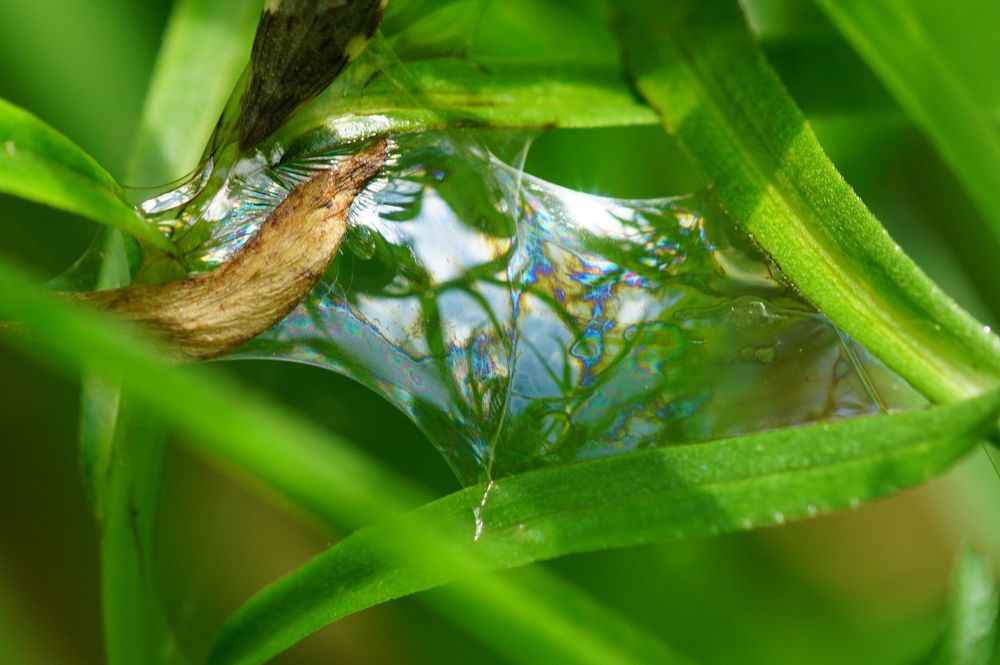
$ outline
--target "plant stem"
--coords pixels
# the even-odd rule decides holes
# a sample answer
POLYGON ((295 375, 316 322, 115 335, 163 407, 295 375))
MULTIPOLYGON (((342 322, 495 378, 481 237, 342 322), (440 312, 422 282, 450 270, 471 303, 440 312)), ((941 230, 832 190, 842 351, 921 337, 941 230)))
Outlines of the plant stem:
POLYGON ((979 394, 1000 383, 1000 340, 960 308, 903 253, 832 165, 805 119, 755 44, 736 2, 674 2, 668 10, 653 0, 625 0, 615 4, 622 46, 639 91, 660 113, 665 127, 674 134, 712 182, 723 206, 776 261, 790 281, 827 316, 933 401, 951 401, 979 394))

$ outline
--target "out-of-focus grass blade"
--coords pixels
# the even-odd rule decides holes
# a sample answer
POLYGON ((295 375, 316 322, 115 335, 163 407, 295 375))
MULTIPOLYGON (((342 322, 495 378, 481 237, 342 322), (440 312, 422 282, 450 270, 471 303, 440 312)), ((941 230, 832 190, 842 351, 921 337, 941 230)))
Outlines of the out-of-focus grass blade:
POLYGON ((706 3, 684 0, 664 5, 654 0, 622 0, 613 7, 624 53, 639 92, 660 112, 665 127, 676 136, 715 187, 723 206, 776 261, 794 285, 837 324, 933 400, 948 400, 975 395, 1000 383, 1000 341, 952 301, 900 250, 827 158, 810 127, 753 40, 735 0, 706 3))
MULTIPOLYGON (((472 487, 431 503, 415 513, 415 519, 432 523, 457 540, 473 531, 473 513, 481 508, 482 531, 474 549, 490 568, 503 569, 573 553, 748 529, 816 515, 880 497, 933 476, 970 448, 998 415, 1000 393, 992 393, 969 401, 902 414, 873 416, 703 443, 662 448, 527 473, 495 482, 482 508, 485 486, 472 487)), ((270 656, 328 623, 376 604, 450 582, 458 576, 454 570, 437 577, 418 571, 413 564, 383 548, 397 525, 361 530, 250 600, 229 621, 216 648, 216 663, 261 662, 257 655, 270 656)))
POLYGON ((185 662, 174 640, 161 604, 158 587, 156 543, 163 458, 170 438, 170 431, 142 409, 129 404, 127 392, 115 405, 111 427, 113 444, 108 452, 107 469, 102 497, 104 501, 101 522, 101 584, 108 663, 115 665, 148 662, 168 664, 185 662))
MULTIPOLYGON (((169 430, 131 407, 114 375, 85 373, 81 398, 80 447, 85 482, 101 525, 102 598, 108 659, 111 665, 142 662, 177 662, 181 659, 161 606, 156 574, 156 536, 163 458, 169 439, 169 430)), ((231 3, 226 0, 183 0, 175 5, 156 64, 127 172, 129 182, 150 184, 177 177, 194 166, 246 59, 261 1, 231 3)), ((120 234, 110 232, 104 240, 105 249, 98 287, 111 288, 128 284, 130 277, 120 234)))
POLYGON ((129 184, 156 185, 179 177, 194 168, 227 100, 248 60, 255 27, 263 5, 263 0, 234 2, 225 0, 185 0, 176 4, 167 27, 145 103, 141 122, 133 148, 128 171, 129 184))
MULTIPOLYGON (((553 633, 563 633, 565 641, 578 639, 576 626, 588 627, 612 644, 621 645, 621 650, 637 662, 670 665, 693 665, 691 660, 666 649, 663 644, 637 629, 624 618, 599 604, 581 590, 553 575, 545 574, 541 567, 531 567, 509 576, 495 576, 497 584, 530 591, 531 603, 502 614, 469 599, 476 599, 477 583, 458 582, 424 594, 423 599, 452 621, 514 662, 530 665, 564 662, 566 652, 552 647, 563 640, 541 639, 522 630, 519 623, 525 621, 542 626, 553 633), (514 616, 518 617, 517 621, 509 620, 514 616)), ((597 662, 615 662, 613 653, 605 661, 595 654, 597 662)), ((580 646, 589 650, 589 644, 580 646)))
MULTIPOLYGON (((201 454, 254 478, 295 505, 337 525, 356 527, 375 520, 389 520, 394 525, 373 541, 381 552, 374 552, 377 561, 402 560, 424 579, 440 579, 452 574, 469 579, 463 601, 496 615, 499 622, 516 626, 520 633, 560 654, 560 662, 605 663, 645 663, 651 640, 640 641, 641 651, 633 653, 636 643, 622 639, 619 622, 609 620, 607 629, 555 619, 558 608, 526 588, 475 575, 484 566, 473 547, 471 513, 465 513, 464 530, 443 533, 435 523, 396 517, 404 510, 419 504, 424 496, 404 480, 388 472, 348 444, 325 433, 202 367, 177 368, 158 360, 153 349, 107 318, 49 298, 18 270, 0 262, 0 319, 16 321, 34 336, 31 340, 13 338, 23 349, 62 368, 98 367, 103 374, 119 378, 129 398, 188 436, 201 454), (544 622, 524 609, 528 607, 544 608, 544 622)), ((287 647, 289 638, 282 625, 257 626, 252 637, 261 642, 253 650, 230 655, 230 662, 259 662, 287 647)), ((150 479, 149 457, 144 455, 139 467, 133 459, 130 477, 150 479)), ((661 646, 657 662, 684 662, 661 646)), ((142 491, 144 506, 153 500, 147 483, 142 491)), ((136 455, 142 452, 141 441, 128 445, 136 455)), ((293 607, 284 608, 290 617, 297 610, 293 607)), ((325 588, 329 597, 336 587, 325 588)), ((378 588, 379 580, 368 578, 378 588)))
POLYGON ((11 194, 86 217, 94 221, 126 232, 162 250, 171 252, 173 247, 169 240, 153 226, 141 218, 126 200, 123 190, 110 174, 74 143, 30 113, 0 98, 0 192, 11 194))
MULTIPOLYGON (((111 457, 113 448, 120 404, 121 392, 116 382, 94 373, 85 373, 82 380, 80 424, 79 429, 80 459, 85 489, 96 517, 102 522, 106 505, 105 496, 105 486, 109 478, 111 457)), ((131 280, 131 275, 121 233, 108 230, 97 239, 103 246, 102 259, 96 284, 99 289, 111 289, 128 284, 131 280)))
MULTIPOLYGON (((246 61, 262 0, 234 3, 224 0, 185 0, 176 4, 165 32, 164 44, 158 57, 128 169, 128 178, 135 182, 162 182, 175 177, 194 166, 246 61)), ((101 494, 115 429, 120 391, 105 379, 85 377, 82 402, 81 442, 85 481, 92 496, 101 494)), ((104 239, 104 259, 97 288, 112 288, 128 284, 130 277, 120 238, 110 235, 104 239)), ((95 506, 100 516, 103 506, 96 500, 95 506)))
POLYGON ((438 55, 458 55, 466 53, 472 42, 478 22, 490 0, 402 0, 387 4, 382 30, 390 37, 395 51, 406 58, 421 59, 438 55))
POLYGON ((993 570, 988 560, 967 544, 960 551, 953 575, 951 593, 949 598, 947 622, 944 633, 926 665, 990 665, 997 636, 997 621, 999 596, 993 570))
MULTIPOLYGON (((989 109, 984 108, 932 39, 910 0, 817 0, 818 5, 825 11, 844 36, 868 63, 917 126, 928 136, 944 159, 959 178, 988 221, 996 245, 1000 248, 1000 131, 989 109)), ((966 20, 980 20, 975 12, 965 12, 966 20)), ((959 3, 952 13, 960 16, 963 4, 959 3)))

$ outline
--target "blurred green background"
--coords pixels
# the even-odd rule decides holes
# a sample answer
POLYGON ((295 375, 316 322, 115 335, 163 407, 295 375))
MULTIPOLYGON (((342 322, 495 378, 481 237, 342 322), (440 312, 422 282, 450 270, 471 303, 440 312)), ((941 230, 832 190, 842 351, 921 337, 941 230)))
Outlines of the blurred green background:
MULTIPOLYGON (((902 663, 915 661, 936 639, 951 562, 961 541, 967 538, 1000 561, 1000 480, 979 450, 941 479, 854 512, 751 533, 570 557, 548 566, 685 653, 708 663, 902 663)), ((0 346, 0 663, 102 663, 96 527, 86 504, 77 464, 78 385, 0 346)), ((997 273, 975 237, 977 213, 924 138, 911 127, 861 62, 809 2, 749 2, 753 23, 838 167, 906 250, 951 294, 988 324, 998 325, 997 294, 975 289, 997 273), (781 55, 802 41, 822 48, 817 63, 781 55), (826 77, 821 67, 836 68, 839 77, 826 77)), ((61 130, 120 177, 170 6, 169 0, 4 0, 0 5, 0 94, 61 130)), ((338 537, 174 447, 169 460, 162 522, 161 573, 164 602, 182 644, 195 661, 203 655, 223 617, 255 590, 308 559, 338 537)), ((405 418, 368 391, 338 376, 314 368, 262 362, 224 363, 219 368, 330 429, 361 443, 382 461, 444 495, 458 484, 427 441, 405 418)), ((534 141, 527 170, 562 184, 602 194, 636 196, 686 193, 701 180, 662 130, 646 129, 550 131, 534 141)), ((281 663, 481 663, 500 659, 411 598, 370 610, 326 629, 278 659, 281 663)), ((0 251, 34 267, 41 278, 54 276, 81 255, 96 231, 93 223, 0 195, 0 251)), ((538 39, 537 15, 526 1, 494 3, 480 26, 476 50, 485 53, 558 49, 565 57, 615 58, 611 39, 583 23, 566 26, 575 2, 552 0, 547 17, 569 36, 554 43, 538 39)), ((999 100, 994 66, 972 56, 966 41, 989 38, 989 25, 972 23, 983 34, 941 35, 942 47, 990 104, 999 100)), ((975 17, 979 0, 959 4, 975 17)))

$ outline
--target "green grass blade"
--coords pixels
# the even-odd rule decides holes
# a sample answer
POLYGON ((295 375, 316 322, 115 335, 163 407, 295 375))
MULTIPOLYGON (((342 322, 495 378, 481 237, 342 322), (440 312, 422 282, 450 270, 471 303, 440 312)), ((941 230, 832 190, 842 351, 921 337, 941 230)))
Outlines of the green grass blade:
MULTIPOLYGON (((101 526, 102 602, 109 663, 179 662, 181 658, 161 607, 157 585, 156 534, 163 459, 170 430, 141 415, 122 394, 121 385, 104 374, 86 373, 82 380, 80 447, 85 482, 101 526)), ((126 176, 132 183, 158 183, 180 175, 194 166, 247 56, 261 2, 230 3, 224 0, 187 0, 175 4, 144 107, 126 176)), ((99 288, 112 288, 130 282, 120 234, 108 234, 99 288)))
MULTIPOLYGON (((341 440, 329 436, 203 367, 176 368, 158 360, 153 350, 121 326, 110 325, 104 317, 49 298, 17 269, 0 263, 0 318, 14 320, 36 336, 29 342, 14 337, 28 351, 57 366, 75 368, 98 366, 104 374, 120 378, 127 395, 189 436, 199 453, 255 479, 297 506, 338 525, 358 526, 374 520, 391 520, 404 509, 418 505, 424 496, 407 482, 387 472, 341 440)), ((537 624, 522 609, 527 606, 546 606, 530 589, 500 583, 487 577, 475 580, 464 601, 494 608, 501 616, 563 656, 569 662, 610 663, 644 663, 644 658, 629 651, 630 641, 619 643, 614 630, 610 635, 567 621, 537 624)), ((395 521, 388 538, 379 543, 389 557, 399 557, 432 579, 448 574, 470 575, 483 567, 478 557, 470 551, 471 520, 467 520, 459 541, 441 537, 438 527, 422 521, 395 521)), ((282 634, 270 630, 256 633, 259 639, 281 644, 282 634)), ((244 662, 260 662, 259 653, 244 662)))
POLYGON ((0 191, 83 216, 101 224, 124 231, 164 251, 173 252, 173 244, 153 226, 142 219, 128 203, 120 186, 99 164, 63 135, 26 111, 0 98, 0 191))
MULTIPOLYGON (((484 527, 474 549, 490 569, 504 569, 572 553, 749 529, 817 515, 889 494, 935 475, 974 445, 979 435, 994 421, 1000 407, 1000 392, 972 400, 903 414, 873 416, 692 445, 673 446, 532 472, 497 481, 489 492, 483 512, 484 527)), ((283 639, 282 649, 323 626, 367 607, 449 582, 459 577, 456 571, 431 571, 445 574, 433 576, 383 548, 398 525, 361 530, 250 600, 230 619, 217 646, 215 663, 260 662, 248 655, 277 654, 276 637, 283 639)), ((436 524, 454 539, 469 537, 474 511, 480 506, 486 488, 478 485, 426 505, 414 514, 417 520, 436 524)))
POLYGON ((194 168, 231 92, 248 60, 255 27, 263 5, 262 0, 235 2, 220 0, 186 0, 176 4, 167 27, 144 107, 128 170, 129 184, 154 185, 179 177, 194 168))
POLYGON ((461 58, 440 58, 403 64, 401 73, 393 69, 369 82, 359 98, 346 97, 336 85, 293 118, 277 136, 278 141, 291 139, 309 130, 326 125, 330 119, 340 117, 335 129, 350 136, 352 122, 359 126, 353 131, 360 134, 369 129, 362 116, 379 116, 380 131, 423 131, 452 127, 523 128, 562 127, 579 128, 657 124, 657 114, 638 99, 618 69, 610 66, 566 63, 514 62, 487 59, 476 62, 461 58), (405 88, 396 81, 404 76, 405 88))
POLYGON ((170 438, 169 430, 142 410, 128 404, 126 394, 115 415, 112 447, 109 453, 109 471, 104 491, 104 507, 101 525, 101 576, 108 660, 109 664, 152 663, 184 663, 183 659, 173 638, 161 605, 158 586, 156 541, 163 460, 170 438))
MULTIPOLYGON (((361 97, 346 97, 337 85, 290 119, 275 140, 287 142, 310 130, 328 125, 330 118, 340 117, 334 128, 348 138, 371 130, 371 124, 364 121, 364 116, 380 116, 378 129, 401 132, 473 127, 511 129, 534 128, 586 128, 654 125, 661 122, 657 113, 637 97, 618 67, 606 64, 444 57, 403 63, 401 75, 393 67, 367 84, 361 97), (403 76, 411 92, 393 81, 403 76)), ((803 37, 767 40, 761 47, 808 116, 877 115, 906 121, 895 102, 849 47, 830 38, 803 37)), ((1000 118, 1000 101, 983 107, 983 112, 1000 118)))
POLYGON ((640 93, 659 111, 667 129, 675 135, 712 183, 725 208, 775 260, 798 289, 836 323, 933 400, 948 400, 976 394, 1000 382, 1000 341, 947 297, 895 244, 827 158, 807 122, 756 45, 734 0, 707 3, 685 0, 665 6, 652 0, 628 0, 614 4, 622 47, 640 93))
MULTIPOLYGON (((960 180, 986 218, 996 246, 1000 248, 1000 131, 989 109, 984 108, 932 39, 910 0, 872 2, 865 0, 817 0, 818 4, 879 77, 911 119, 932 141, 937 150, 960 180)), ((951 12, 969 20, 977 20, 977 16, 961 12, 961 5, 951 12)))
POLYGON ((990 562, 970 546, 966 544, 960 551, 953 575, 951 593, 949 598, 947 623, 942 637, 926 665, 990 665, 997 638, 998 605, 1000 598, 990 562))

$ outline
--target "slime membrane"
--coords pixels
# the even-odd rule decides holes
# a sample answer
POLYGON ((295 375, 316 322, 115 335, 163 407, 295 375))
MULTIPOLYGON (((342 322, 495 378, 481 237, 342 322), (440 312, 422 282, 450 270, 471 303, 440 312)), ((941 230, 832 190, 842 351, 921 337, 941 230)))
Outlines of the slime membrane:
MULTIPOLYGON (((776 267, 713 201, 710 190, 679 198, 619 200, 577 192, 534 178, 496 159, 472 137, 454 132, 397 135, 393 141, 393 156, 381 175, 354 203, 343 247, 318 287, 284 321, 231 356, 237 358, 266 358, 307 363, 343 373, 376 391, 414 419, 465 484, 543 466, 647 447, 686 443, 905 406, 916 399, 909 387, 849 339, 784 281, 776 267)), ((238 161, 232 168, 201 173, 179 189, 146 201, 141 207, 153 220, 168 220, 194 271, 211 270, 233 254, 295 186, 365 145, 364 140, 344 143, 335 132, 316 131, 291 146, 238 161)))

